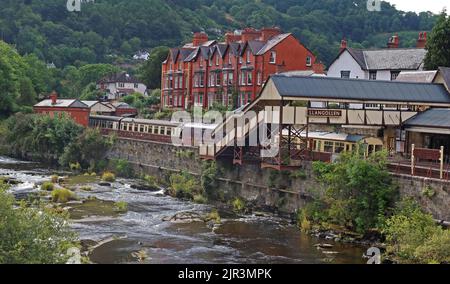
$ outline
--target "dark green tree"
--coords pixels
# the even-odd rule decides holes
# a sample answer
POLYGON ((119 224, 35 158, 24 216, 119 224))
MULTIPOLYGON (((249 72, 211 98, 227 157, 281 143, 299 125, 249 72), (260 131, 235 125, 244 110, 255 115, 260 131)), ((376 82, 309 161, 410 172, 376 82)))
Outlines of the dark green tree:
POLYGON ((162 46, 153 49, 151 53, 150 58, 143 64, 139 70, 139 78, 146 84, 149 89, 153 89, 160 88, 161 84, 161 74, 162 62, 168 57, 169 47, 162 46))
POLYGON ((439 67, 450 67, 450 17, 447 15, 445 9, 440 16, 428 39, 426 47, 428 51, 427 55, 425 59, 425 67, 430 70, 435 70, 439 67))

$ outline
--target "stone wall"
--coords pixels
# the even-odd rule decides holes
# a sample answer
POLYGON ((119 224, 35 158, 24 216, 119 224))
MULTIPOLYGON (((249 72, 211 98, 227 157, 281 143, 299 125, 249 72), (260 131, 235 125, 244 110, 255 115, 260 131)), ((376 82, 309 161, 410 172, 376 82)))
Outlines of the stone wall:
MULTIPOLYGON (((297 178, 292 178, 289 173, 282 173, 269 169, 263 169, 257 164, 246 164, 242 166, 233 166, 231 160, 218 161, 218 166, 220 170, 220 175, 218 179, 220 184, 218 189, 222 192, 225 201, 230 201, 238 196, 249 202, 255 207, 264 210, 272 210, 286 215, 293 214, 296 210, 305 206, 312 198, 308 190, 321 188, 312 176, 311 165, 306 165, 304 169, 297 171, 297 178)), ((110 158, 118 158, 128 160, 138 172, 153 175, 167 181, 169 175, 174 172, 186 171, 200 178, 201 174, 202 162, 199 157, 197 149, 189 147, 176 147, 169 144, 123 139, 118 139, 115 145, 109 154, 110 158)), ((406 176, 396 176, 402 196, 414 197, 428 211, 434 215, 436 219, 450 221, 450 200, 448 189, 450 184, 436 180, 413 178, 406 176), (431 187, 436 194, 432 197, 425 197, 422 192, 427 186, 431 187)))

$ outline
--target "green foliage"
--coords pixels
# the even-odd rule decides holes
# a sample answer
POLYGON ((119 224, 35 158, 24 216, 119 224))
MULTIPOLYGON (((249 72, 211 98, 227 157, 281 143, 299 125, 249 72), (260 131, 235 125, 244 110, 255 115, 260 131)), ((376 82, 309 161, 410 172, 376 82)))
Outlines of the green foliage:
POLYGON ((56 182, 57 184, 59 180, 59 176, 57 175, 52 175, 51 178, 51 182, 55 184, 56 182))
POLYGON ((79 163, 79 168, 71 170, 79 171, 81 169, 89 169, 89 171, 99 171, 103 170, 104 161, 107 152, 113 144, 113 139, 103 137, 98 129, 87 128, 77 137, 70 141, 64 149, 64 152, 59 159, 59 163, 63 166, 79 163))
POLYGON ((450 260, 450 235, 448 230, 444 230, 440 227, 436 225, 431 215, 423 212, 415 202, 407 200, 401 203, 397 212, 393 216, 386 220, 383 233, 386 237, 387 247, 387 253, 393 256, 394 260, 400 263, 448 263, 450 260))
POLYGON ((434 197, 436 194, 435 190, 429 185, 428 185, 421 191, 422 195, 430 199, 434 197))
POLYGON ((203 161, 202 163, 201 186, 207 198, 212 200, 216 200, 220 199, 220 195, 218 183, 217 179, 220 175, 220 172, 215 161, 203 161))
POLYGON ((170 175, 169 179, 170 187, 169 191, 172 196, 180 198, 193 199, 194 196, 202 193, 201 187, 200 187, 196 178, 188 173, 184 172, 170 175))
POLYGON ((116 178, 115 174, 110 172, 104 172, 102 176, 102 180, 106 182, 114 182, 116 178))
POLYGON ((291 172, 290 177, 293 179, 299 179, 303 180, 307 179, 307 175, 305 171, 306 170, 301 169, 291 172))
POLYGON ((120 202, 115 202, 114 207, 114 211, 118 213, 126 213, 128 210, 128 203, 123 201, 118 201, 120 202))
POLYGON ((221 218, 219 212, 215 209, 214 209, 206 216, 205 220, 206 222, 213 221, 217 224, 220 224, 221 222, 221 218))
POLYGON ((302 232, 307 233, 311 230, 312 226, 311 222, 308 219, 306 209, 302 209, 302 210, 297 211, 297 223, 302 232))
POLYGON ((238 213, 242 213, 245 210, 246 206, 245 201, 243 201, 240 197, 239 199, 238 197, 234 199, 232 203, 233 209, 234 211, 238 213))
POLYGON ((317 162, 313 164, 313 168, 318 180, 325 186, 325 193, 320 199, 317 208, 321 212, 313 213, 330 223, 346 227, 356 231, 362 233, 372 228, 379 228, 383 223, 385 217, 391 209, 397 197, 398 193, 397 189, 394 185, 386 165, 386 153, 379 154, 375 154, 366 159, 358 153, 346 153, 341 155, 339 159, 336 163, 328 164, 317 162))
POLYGON ((134 177, 135 173, 132 167, 128 161, 123 159, 113 159, 109 161, 109 163, 108 168, 117 175, 121 177, 129 178, 134 177))
POLYGON ((439 67, 450 67, 450 40, 449 42, 450 34, 450 16, 447 15, 446 11, 443 11, 439 17, 436 24, 428 38, 426 47, 428 51, 425 60, 425 67, 430 70, 435 70, 439 67))
POLYGON ((71 191, 67 189, 63 188, 59 189, 54 189, 51 194, 52 200, 53 202, 58 203, 66 203, 70 201, 75 200, 77 199, 76 195, 71 191))
POLYGON ((156 177, 155 176, 145 175, 143 178, 143 179, 149 186, 154 188, 158 188, 158 181, 156 177))
POLYGON ((202 195, 200 194, 198 194, 193 197, 193 201, 198 204, 203 204, 207 203, 207 199, 202 195))
POLYGON ((5 264, 62 264, 66 263, 68 259, 67 250, 72 247, 77 247, 76 236, 71 232, 66 220, 68 216, 60 215, 44 209, 33 209, 22 206, 15 208, 15 201, 13 197, 5 192, 6 185, 0 184, 0 263, 5 264))
POLYGON ((167 57, 169 52, 169 48, 164 46, 160 46, 153 49, 148 60, 140 67, 139 72, 139 76, 142 81, 146 84, 149 89, 153 89, 160 88, 162 68, 162 63, 167 57))
POLYGON ((53 191, 54 189, 54 183, 50 182, 45 182, 41 185, 40 189, 43 191, 53 191))

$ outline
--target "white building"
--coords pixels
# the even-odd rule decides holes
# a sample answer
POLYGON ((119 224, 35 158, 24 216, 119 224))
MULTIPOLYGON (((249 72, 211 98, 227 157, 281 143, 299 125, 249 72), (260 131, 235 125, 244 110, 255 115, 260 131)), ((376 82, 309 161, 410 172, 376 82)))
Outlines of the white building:
POLYGON ((142 60, 147 61, 149 59, 150 55, 150 53, 146 51, 140 51, 136 53, 133 57, 134 60, 142 60))
POLYGON ((340 53, 330 66, 327 73, 328 77, 374 80, 386 80, 388 81, 395 80, 400 73, 404 71, 422 71, 424 67, 424 60, 427 52, 424 48, 426 41, 426 33, 420 33, 418 42, 416 48, 399 48, 399 36, 392 36, 388 44, 388 48, 378 49, 360 49, 348 48, 345 40, 342 41, 340 53))
POLYGON ((145 96, 149 95, 147 94, 147 86, 139 81, 136 77, 130 75, 125 72, 113 74, 106 77, 97 82, 97 89, 105 92, 106 94, 104 99, 111 100, 118 100, 123 97, 129 95, 133 93, 139 93, 145 96))

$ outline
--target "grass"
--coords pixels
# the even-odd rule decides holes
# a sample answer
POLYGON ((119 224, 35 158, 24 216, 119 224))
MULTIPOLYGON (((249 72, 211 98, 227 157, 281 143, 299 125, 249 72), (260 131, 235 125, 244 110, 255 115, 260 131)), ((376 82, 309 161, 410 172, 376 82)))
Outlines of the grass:
POLYGON ((233 207, 233 210, 236 212, 243 212, 245 208, 245 202, 241 199, 237 197, 237 198, 234 199, 232 203, 233 207))
POLYGON ((126 213, 128 210, 128 203, 127 203, 123 201, 119 201, 114 204, 114 211, 120 213, 126 213))
POLYGON ((57 175, 52 175, 51 178, 51 182, 55 184, 56 182, 57 184, 59 180, 59 176, 57 175))
POLYGON ((196 194, 193 198, 193 201, 198 204, 205 204, 207 201, 205 197, 203 195, 199 194, 197 196, 196 194))
POLYGON ((94 183, 97 181, 97 177, 95 176, 82 175, 78 175, 76 176, 72 176, 70 177, 65 179, 63 183, 68 186, 74 186, 83 184, 94 183))
POLYGON ((89 192, 92 191, 92 187, 88 186, 82 186, 80 189, 83 191, 89 192))
POLYGON ((110 172, 104 172, 102 176, 102 180, 106 182, 114 182, 116 178, 115 174, 114 174, 110 172))
POLYGON ((206 222, 213 221, 217 224, 220 224, 221 222, 221 218, 217 210, 216 209, 212 210, 206 217, 205 220, 206 222))
POLYGON ((70 201, 75 200, 77 199, 76 195, 71 191, 67 189, 61 188, 63 189, 57 189, 53 190, 51 194, 52 200, 53 202, 60 203, 66 203, 70 201))
POLYGON ((44 191, 53 191, 54 189, 54 183, 50 182, 45 182, 41 185, 40 189, 44 191))

